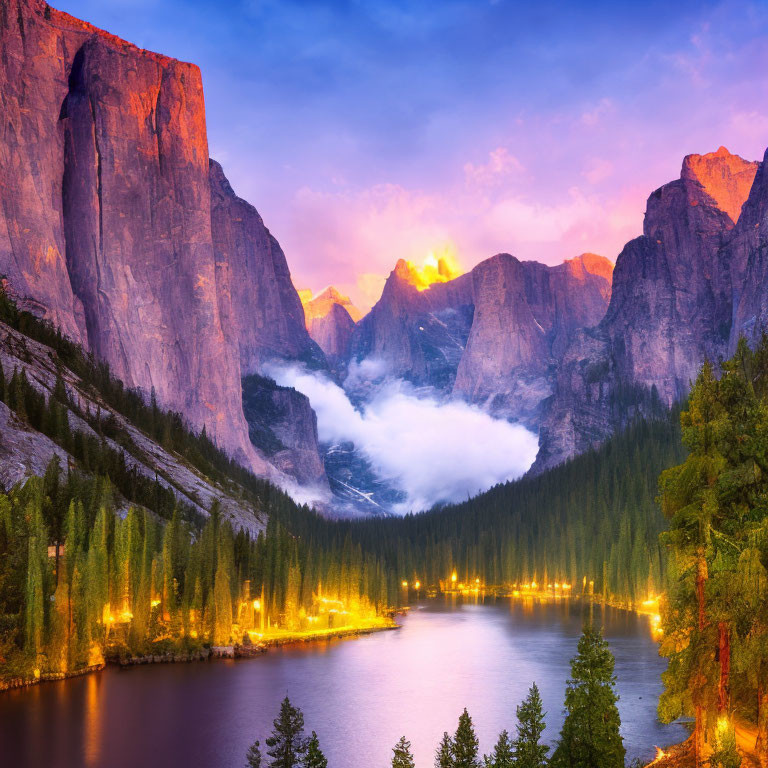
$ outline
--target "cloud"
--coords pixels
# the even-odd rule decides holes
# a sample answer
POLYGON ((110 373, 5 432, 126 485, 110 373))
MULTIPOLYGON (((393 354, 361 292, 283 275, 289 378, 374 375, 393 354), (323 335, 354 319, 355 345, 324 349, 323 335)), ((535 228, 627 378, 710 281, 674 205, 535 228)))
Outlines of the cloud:
POLYGON ((490 152, 486 163, 476 165, 472 163, 466 163, 463 168, 467 185, 479 187, 495 186, 501 183, 511 175, 524 172, 524 166, 516 157, 510 154, 508 148, 500 147, 490 152))
POLYGON ((379 474, 407 493, 407 500, 397 511, 401 513, 426 509, 439 502, 457 502, 499 483, 519 477, 531 466, 537 451, 537 437, 523 427, 492 418, 480 409, 458 401, 440 402, 432 397, 418 395, 404 382, 393 382, 383 388, 360 410, 356 410, 342 389, 325 377, 295 366, 270 368, 267 372, 283 386, 291 386, 307 395, 317 415, 319 436, 322 442, 351 441, 370 461, 379 474))

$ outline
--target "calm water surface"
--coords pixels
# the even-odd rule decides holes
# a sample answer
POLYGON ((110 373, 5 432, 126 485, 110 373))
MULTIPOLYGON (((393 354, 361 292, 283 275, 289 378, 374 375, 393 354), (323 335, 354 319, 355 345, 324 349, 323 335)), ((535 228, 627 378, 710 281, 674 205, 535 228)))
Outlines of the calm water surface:
MULTIPOLYGON (((360 638, 271 651, 259 659, 110 669, 99 674, 0 694, 0 766, 18 768, 128 768, 160 766, 194 768, 241 768, 248 745, 257 737, 263 741, 285 693, 304 711, 307 727, 317 731, 331 768, 386 768, 395 742, 404 733, 412 742, 417 768, 431 768, 435 748, 444 730, 452 731, 464 705, 475 721, 482 750, 489 751, 502 728, 514 731, 515 708, 534 679, 539 686, 548 716, 545 737, 551 744, 560 729, 565 681, 587 608, 577 603, 526 604, 501 601, 483 604, 430 602, 417 607, 402 621, 403 629, 360 638)), ((596 607, 593 620, 602 625, 616 658, 622 729, 629 758, 653 756, 653 745, 666 746, 687 736, 683 725, 661 726, 656 719, 656 702, 661 689, 659 676, 664 667, 651 636, 648 617, 596 607)))

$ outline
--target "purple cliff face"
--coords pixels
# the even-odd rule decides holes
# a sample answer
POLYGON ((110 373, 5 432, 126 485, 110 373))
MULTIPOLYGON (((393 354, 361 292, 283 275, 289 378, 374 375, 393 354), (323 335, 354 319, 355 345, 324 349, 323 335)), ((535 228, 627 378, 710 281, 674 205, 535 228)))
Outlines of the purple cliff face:
POLYGON ((255 370, 269 356, 319 355, 305 330, 302 306, 292 285, 284 255, 254 209, 234 195, 219 166, 209 162, 201 76, 198 68, 136 47, 35 0, 20 0, 18 9, 0 11, 0 79, 5 112, 0 144, 0 271, 20 303, 47 318, 108 363, 126 385, 155 392, 161 405, 181 412, 195 428, 203 428, 227 451, 258 472, 269 473, 270 467, 250 442, 242 407, 241 375, 255 370))
MULTIPOLYGON (((685 394, 705 358, 716 362, 733 348, 733 335, 738 333, 740 307, 754 304, 752 286, 764 285, 754 258, 748 267, 749 257, 755 246, 754 210, 766 210, 753 183, 759 164, 746 161, 720 148, 715 154, 686 156, 680 178, 658 189, 648 199, 643 235, 628 243, 616 261, 610 305, 601 324, 578 335, 566 351, 559 366, 554 398, 543 426, 538 468, 551 466, 604 440, 615 428, 645 409, 654 398, 668 406, 685 394), (754 276, 746 279, 745 275, 752 268, 754 276)), ((752 308, 742 312, 743 317, 754 316, 752 308)))

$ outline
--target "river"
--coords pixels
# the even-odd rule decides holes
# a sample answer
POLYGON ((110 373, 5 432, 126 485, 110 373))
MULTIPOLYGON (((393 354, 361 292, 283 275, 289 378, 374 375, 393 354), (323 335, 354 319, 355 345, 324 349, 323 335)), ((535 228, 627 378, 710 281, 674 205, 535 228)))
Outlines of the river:
MULTIPOLYGON (((465 705, 475 721, 482 751, 489 751, 503 727, 514 733, 516 707, 534 679, 540 688, 547 716, 546 742, 553 743, 561 726, 564 689, 587 607, 576 601, 541 603, 499 600, 484 603, 437 601, 422 603, 400 620, 403 628, 364 637, 276 649, 257 659, 107 669, 101 673, 0 694, 0 765, 16 768, 143 768, 181 766, 188 768, 242 768, 248 745, 257 737, 263 741, 285 694, 304 711, 307 729, 317 731, 331 768, 387 768, 392 747, 403 733, 411 740, 418 768, 431 768, 435 748, 444 730, 452 732, 465 705)), ((616 659, 622 730, 628 758, 652 758, 655 745, 665 746, 686 738, 684 725, 661 726, 655 716, 665 661, 659 658, 647 616, 595 606, 593 620, 603 628, 616 659)))

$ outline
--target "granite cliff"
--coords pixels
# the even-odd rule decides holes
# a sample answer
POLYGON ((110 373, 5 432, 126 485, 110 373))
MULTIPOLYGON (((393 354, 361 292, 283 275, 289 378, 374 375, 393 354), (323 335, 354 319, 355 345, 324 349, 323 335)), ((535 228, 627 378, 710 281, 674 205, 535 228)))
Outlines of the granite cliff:
POLYGON ((542 427, 540 452, 536 469, 549 467, 604 440, 611 432, 635 416, 672 403, 684 396, 705 358, 716 362, 733 349, 740 333, 756 327, 768 316, 763 310, 766 283, 760 245, 762 223, 768 210, 763 169, 721 148, 717 152, 685 157, 680 177, 653 192, 648 199, 642 236, 628 243, 616 261, 610 305, 602 321, 595 327, 579 331, 558 365, 555 391, 542 427))
POLYGON ((355 325, 361 318, 361 313, 348 297, 342 294, 334 286, 329 286, 313 298, 310 290, 300 292, 304 309, 306 327, 311 337, 320 347, 332 367, 337 365, 346 358, 355 325))
POLYGON ((490 411, 524 421, 532 421, 542 400, 550 395, 555 357, 562 352, 575 329, 597 323, 605 312, 610 294, 612 263, 601 257, 587 253, 553 268, 534 262, 522 262, 508 254, 499 254, 477 265, 469 274, 419 290, 407 262, 400 260, 388 279, 379 302, 356 327, 351 342, 351 358, 358 361, 369 358, 383 362, 389 374, 486 406, 490 411))
MULTIPOLYGON (((17 0, 0 4, 0 89, 4 118, 0 134, 0 273, 18 304, 49 320, 110 365, 126 385, 155 395, 162 406, 181 412, 193 427, 206 429, 218 444, 258 473, 280 475, 251 442, 242 404, 241 376, 256 372, 264 361, 273 357, 310 360, 323 366, 323 355, 305 331, 302 305, 292 285, 284 254, 253 207, 235 196, 219 165, 209 160, 201 75, 196 66, 146 51, 35 0, 17 0)), ((308 432, 306 450, 318 452, 308 432)))

